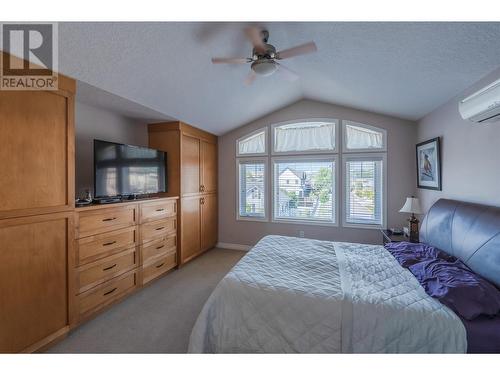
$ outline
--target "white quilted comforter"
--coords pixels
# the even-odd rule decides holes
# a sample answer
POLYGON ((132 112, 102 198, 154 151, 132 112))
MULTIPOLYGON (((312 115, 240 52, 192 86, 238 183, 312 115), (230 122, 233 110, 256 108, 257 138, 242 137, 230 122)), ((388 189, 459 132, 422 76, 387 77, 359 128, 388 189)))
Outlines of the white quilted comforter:
POLYGON ((433 298, 429 297, 410 272, 405 269, 381 246, 321 241, 278 236, 266 236, 221 281, 205 305, 194 327, 188 351, 196 353, 391 353, 466 353, 466 329, 453 312, 433 298))

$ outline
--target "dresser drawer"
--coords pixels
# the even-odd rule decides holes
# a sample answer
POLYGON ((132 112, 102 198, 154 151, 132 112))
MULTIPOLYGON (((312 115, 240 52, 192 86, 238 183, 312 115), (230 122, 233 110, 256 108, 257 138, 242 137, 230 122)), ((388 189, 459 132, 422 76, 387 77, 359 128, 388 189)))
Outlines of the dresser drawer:
POLYGON ((77 264, 81 265, 104 257, 118 252, 136 245, 137 239, 137 227, 134 226, 130 227, 79 239, 78 241, 77 264))
POLYGON ((137 251, 133 248, 125 251, 102 259, 92 263, 88 264, 77 269, 77 273, 78 289, 80 293, 90 289, 95 286, 107 281, 137 267, 138 263, 137 251))
POLYGON ((141 243, 143 244, 153 240, 163 238, 172 233, 176 233, 176 218, 174 217, 169 218, 152 222, 143 224, 140 226, 141 234, 141 243))
POLYGON ((82 316, 94 312, 126 294, 134 289, 137 285, 137 271, 132 271, 117 277, 86 292, 79 295, 78 297, 79 314, 82 316))
POLYGON ((106 209, 101 209, 79 212, 78 229, 78 238, 85 237, 135 225, 136 223, 136 217, 137 205, 132 205, 128 206, 118 207, 106 209))
POLYGON ((170 253, 176 252, 177 248, 177 239, 176 234, 172 234, 168 236, 157 240, 151 241, 145 244, 146 245, 141 245, 142 263, 143 264, 150 262, 160 256, 165 254, 170 253))
POLYGON ((177 264, 177 256, 175 252, 164 257, 159 258, 158 260, 148 265, 142 267, 142 276, 143 284, 145 284, 161 275, 175 267, 177 264))
POLYGON ((177 205, 176 201, 172 200, 156 202, 149 202, 140 204, 140 222, 143 223, 163 219, 177 215, 177 205))

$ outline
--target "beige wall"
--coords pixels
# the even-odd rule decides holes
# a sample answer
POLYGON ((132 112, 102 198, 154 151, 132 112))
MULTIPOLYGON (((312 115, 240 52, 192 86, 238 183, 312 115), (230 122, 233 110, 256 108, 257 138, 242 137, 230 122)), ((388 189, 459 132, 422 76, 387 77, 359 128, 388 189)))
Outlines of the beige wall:
POLYGON ((442 149, 442 191, 419 189, 417 193, 420 198, 425 212, 438 198, 448 198, 491 205, 500 206, 500 121, 492 124, 476 124, 462 119, 458 111, 458 105, 459 101, 479 89, 500 78, 500 68, 425 117, 418 123, 418 138, 419 142, 440 136, 442 149))
POLYGON ((236 221, 236 176, 235 143, 238 138, 264 126, 275 123, 297 119, 314 118, 333 118, 350 120, 376 126, 387 130, 388 147, 388 184, 387 197, 388 227, 401 226, 405 223, 406 214, 401 214, 397 211, 402 207, 406 197, 416 193, 415 154, 416 124, 413 122, 330 104, 307 100, 302 100, 219 137, 219 242, 246 245, 253 245, 265 235, 274 234, 297 236, 300 230, 304 231, 305 237, 311 238, 340 241, 348 241, 366 243, 381 243, 381 236, 379 230, 369 229, 354 229, 350 228, 264 222, 236 221))
POLYGON ((96 139, 141 146, 148 146, 148 142, 147 125, 121 115, 117 113, 85 104, 80 102, 76 102, 75 109, 76 154, 75 156, 76 166, 75 170, 76 184, 76 197, 82 195, 88 188, 93 195, 93 140, 96 139))

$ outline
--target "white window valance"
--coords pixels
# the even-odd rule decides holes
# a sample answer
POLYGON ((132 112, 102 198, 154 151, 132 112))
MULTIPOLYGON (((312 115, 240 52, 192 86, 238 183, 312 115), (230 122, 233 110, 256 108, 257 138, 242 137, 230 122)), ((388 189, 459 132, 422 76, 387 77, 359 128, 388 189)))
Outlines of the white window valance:
POLYGON ((247 137, 238 140, 238 155, 247 155, 266 154, 266 129, 263 129, 247 137))
POLYGON ((380 150, 385 148, 385 131, 381 130, 378 130, 375 128, 358 124, 345 122, 345 148, 348 150, 367 150, 371 149, 380 150))
POLYGON ((274 152, 278 153, 289 152, 320 151, 335 151, 335 123, 331 122, 307 122, 305 123, 298 123, 282 125, 274 127, 274 152))

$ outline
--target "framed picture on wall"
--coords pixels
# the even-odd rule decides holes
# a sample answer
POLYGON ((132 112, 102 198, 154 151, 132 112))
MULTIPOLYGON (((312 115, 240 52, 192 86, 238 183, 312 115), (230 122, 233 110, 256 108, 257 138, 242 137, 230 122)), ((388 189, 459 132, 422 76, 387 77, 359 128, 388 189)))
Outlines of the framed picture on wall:
POLYGON ((417 184, 418 188, 437 190, 442 190, 441 171, 441 161, 440 142, 440 138, 438 137, 422 142, 416 145, 417 175, 417 184))

